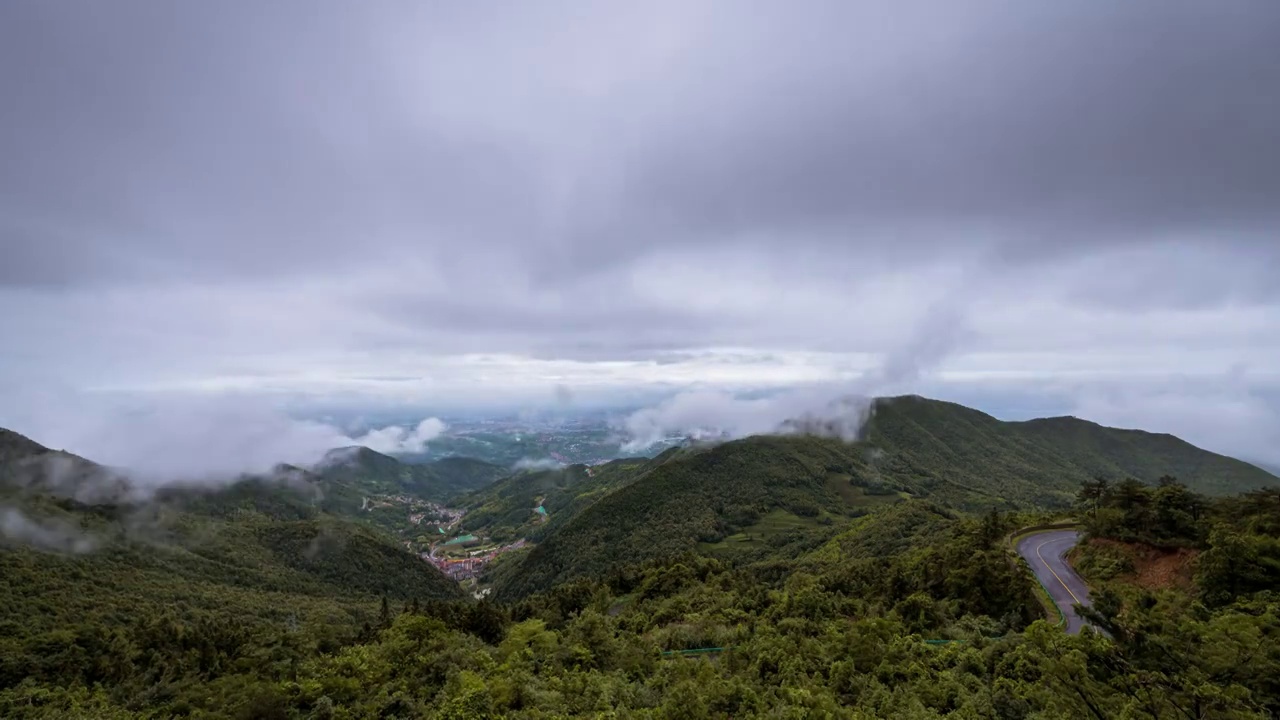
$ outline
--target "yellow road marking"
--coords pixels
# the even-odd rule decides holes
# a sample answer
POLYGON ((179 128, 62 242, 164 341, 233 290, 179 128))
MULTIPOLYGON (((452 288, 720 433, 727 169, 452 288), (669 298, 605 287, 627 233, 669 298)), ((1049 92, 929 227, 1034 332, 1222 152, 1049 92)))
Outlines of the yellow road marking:
POLYGON ((1070 588, 1043 557, 1040 551, 1044 544, 1050 541, 1046 540, 1040 543, 1036 548, 1036 553, 1044 565, 1058 581, 1074 600, 1076 604, 1083 604, 1070 588))

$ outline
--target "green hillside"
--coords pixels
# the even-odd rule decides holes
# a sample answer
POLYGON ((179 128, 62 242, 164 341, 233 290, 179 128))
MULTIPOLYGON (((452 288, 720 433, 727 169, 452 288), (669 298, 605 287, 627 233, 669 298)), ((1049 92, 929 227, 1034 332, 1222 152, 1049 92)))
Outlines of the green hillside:
POLYGON ((15 463, 31 457, 53 451, 20 434, 0 427, 0 467, 10 467, 15 463))
POLYGON ((500 597, 513 598, 622 565, 683 552, 698 551, 741 561, 791 556, 837 532, 848 519, 907 497, 923 498, 962 510, 974 511, 1069 507, 1081 483, 1099 474, 1114 478, 1135 477, 1150 483, 1164 475, 1176 475, 1193 491, 1218 494, 1280 483, 1278 479, 1251 465, 1202 450, 1170 436, 1106 428, 1070 417, 1013 424, 956 404, 910 396, 878 400, 862 441, 855 443, 808 436, 758 436, 709 447, 665 453, 622 485, 610 489, 540 536, 541 542, 515 565, 501 566, 493 575, 500 597))
POLYGON ((1261 469, 1274 476, 1280 477, 1280 466, 1273 463, 1261 462, 1251 462, 1251 464, 1261 469))
POLYGON ((221 488, 172 488, 144 497, 127 491, 117 475, 82 458, 50 450, 16 433, 0 430, 0 717, 82 718, 133 717, 145 707, 165 706, 169 709, 140 717, 187 716, 199 702, 218 717, 223 707, 246 706, 233 717, 267 717, 244 683, 268 673, 296 674, 303 658, 334 651, 369 638, 410 606, 465 616, 475 605, 455 583, 373 526, 325 512, 326 504, 343 500, 344 481, 282 466, 268 477, 248 478, 221 488), (69 682, 108 688, 116 698, 132 698, 117 713, 77 702, 50 705, 47 693, 26 694, 37 682, 63 687, 69 682), (95 491, 94 482, 116 483, 109 494, 95 491))
POLYGON ((193 511, 223 516, 243 508, 262 510, 267 507, 274 516, 282 518, 302 518, 320 512, 352 519, 403 539, 416 537, 439 516, 441 506, 460 493, 487 485, 507 472, 498 466, 468 458, 452 458, 413 466, 361 446, 332 451, 320 465, 311 470, 282 465, 267 477, 251 477, 212 492, 193 490, 181 492, 180 502, 193 511))
POLYGON ((424 465, 436 477, 448 493, 466 492, 483 487, 508 474, 509 470, 503 466, 475 458, 454 456, 443 458, 424 465))
MULTIPOLYGON (((352 486, 293 468, 207 492, 171 491, 145 504, 93 504, 19 488, 0 504, 7 544, 0 546, 0 716, 17 720, 158 718, 807 717, 1271 717, 1280 709, 1274 681, 1280 661, 1265 640, 1280 631, 1275 594, 1275 492, 1198 503, 1209 510, 1189 530, 1206 551, 1196 579, 1219 578, 1200 595, 1099 588, 1095 620, 1110 633, 1068 636, 1042 619, 1032 580, 1010 556, 1004 537, 1027 518, 960 512, 943 499, 987 497, 981 467, 941 476, 946 463, 981 457, 935 426, 934 441, 910 456, 898 446, 807 437, 763 437, 670 451, 654 459, 513 476, 467 496, 488 528, 501 528, 504 505, 532 514, 529 492, 539 492, 550 513, 541 543, 513 563, 499 564, 500 604, 464 601, 455 586, 373 528, 326 512, 324 491, 352 486), (19 543, 11 535, 25 523, 41 530, 19 543)), ((1125 504, 1133 488, 1122 483, 1089 520, 1099 527, 1153 531, 1192 517, 1156 499, 1180 492, 1165 482, 1148 503, 1125 504)), ((881 411, 879 432, 914 433, 953 410, 943 403, 881 411)), ((991 467, 1011 469, 1034 431, 992 451, 991 467)), ((960 434, 977 437, 999 432, 968 410, 960 434)), ((1136 463, 1105 445, 1095 455, 1136 463)), ((998 474, 1006 494, 1023 487, 998 474)))
POLYGON ((469 532, 481 532, 501 543, 522 537, 536 540, 551 530, 560 526, 609 492, 629 482, 660 461, 643 458, 623 458, 592 467, 577 465, 551 470, 518 472, 455 500, 454 504, 468 510, 459 527, 469 532), (544 507, 545 515, 535 512, 538 506, 544 507))
MULTIPOLYGON (((168 488, 146 496, 131 493, 113 496, 110 502, 92 502, 39 485, 14 483, 14 470, 25 473, 38 461, 61 455, 7 430, 1 438, 4 465, 0 467, 0 485, 8 488, 4 508, 10 521, 5 525, 6 559, 29 552, 22 536, 72 536, 99 551, 116 558, 145 566, 157 560, 171 570, 219 577, 220 582, 242 582, 246 587, 320 594, 391 594, 396 596, 459 597, 458 589, 429 566, 399 548, 389 536, 325 511, 323 493, 334 486, 318 484, 316 476, 286 466, 271 477, 246 478, 225 487, 168 488), (220 577, 217 569, 234 567, 248 569, 220 577)), ((91 479, 106 471, 84 459, 72 457, 81 476, 91 479)), ((35 554, 42 563, 72 562, 76 559, 53 554, 35 554)))
MULTIPOLYGON (((482 603, 346 609, 297 595, 264 595, 256 607, 228 595, 241 617, 176 606, 173 612, 143 603, 128 611, 69 617, 50 630, 44 617, 73 602, 93 614, 92 592, 112 575, 137 577, 131 565, 88 579, 79 566, 60 568, 61 584, 26 607, 39 628, 5 621, 0 639, 0 717, 22 720, 121 720, 133 718, 283 719, 635 717, 640 718, 1100 718, 1268 718, 1280 710, 1280 657, 1267 640, 1280 631, 1273 581, 1203 605, 1184 592, 1100 591, 1093 620, 1109 632, 1068 635, 1042 618, 1031 578, 1011 561, 1004 538, 1017 519, 995 516, 974 519, 921 499, 880 507, 792 560, 739 565, 693 554, 626 566, 503 606, 482 603)), ((1227 557, 1202 569, 1210 573, 1253 571, 1227 557)), ((1246 499, 1265 516, 1274 515, 1274 497, 1246 499)), ((155 574, 159 603, 163 597, 165 569, 155 574)))
POLYGON ((513 597, 543 589, 572 578, 604 572, 612 567, 697 549, 713 549, 741 534, 748 544, 772 543, 786 537, 788 530, 819 530, 868 507, 900 499, 897 489, 881 485, 865 487, 870 474, 861 448, 831 438, 757 436, 716 446, 669 453, 633 481, 609 492, 545 537, 499 589, 500 596, 513 597))
POLYGON ((436 519, 442 502, 459 492, 491 482, 503 469, 485 462, 466 458, 453 458, 423 465, 409 465, 363 447, 337 450, 313 471, 283 464, 267 475, 247 476, 226 486, 171 488, 157 492, 155 499, 186 512, 225 519, 247 514, 261 514, 279 520, 309 519, 325 514, 353 520, 403 540, 417 536, 436 519), (411 515, 420 519, 419 523, 410 522, 411 515))
POLYGON ((409 464, 364 447, 349 447, 331 451, 316 472, 323 481, 341 484, 369 495, 406 495, 425 500, 443 501, 457 494, 482 487, 508 473, 500 466, 469 458, 448 458, 424 464, 409 464))
POLYGON ((1173 436, 1104 427, 1088 421, 1067 417, 1008 423, 957 404, 909 396, 877 400, 865 433, 868 443, 885 451, 878 468, 887 476, 920 492, 958 507, 978 509, 995 505, 1060 507, 1069 503, 1080 483, 1099 475, 1113 479, 1132 477, 1151 482, 1164 475, 1176 476, 1196 492, 1217 495, 1231 494, 1279 483, 1280 479, 1248 463, 1203 450, 1173 436))
POLYGON ((102 502, 117 498, 128 491, 128 483, 117 473, 65 451, 49 449, 18 433, 0 427, 0 499, 17 493, 34 492, 52 493, 89 502, 102 502))
MULTIPOLYGON (((0 669, 0 685, 54 663, 69 663, 94 633, 115 633, 120 639, 101 642, 143 642, 159 622, 209 633, 210 642, 245 642, 251 636, 286 638, 300 627, 313 627, 317 638, 350 641, 363 622, 378 622, 380 596, 399 603, 466 600, 457 585, 379 531, 320 511, 307 493, 304 478, 247 480, 220 490, 169 490, 144 500, 119 496, 111 503, 88 502, 16 479, 14 471, 27 473, 34 463, 58 455, 14 433, 3 434, 0 479, 8 489, 0 505, 0 669)), ((102 469, 77 457, 77 468, 88 478, 102 469)), ((236 662, 234 648, 224 649, 225 662, 236 662)))

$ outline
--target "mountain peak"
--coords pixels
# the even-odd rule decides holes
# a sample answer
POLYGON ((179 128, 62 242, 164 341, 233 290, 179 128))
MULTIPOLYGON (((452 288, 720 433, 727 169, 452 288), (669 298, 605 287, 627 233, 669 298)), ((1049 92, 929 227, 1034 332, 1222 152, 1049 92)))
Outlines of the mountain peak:
POLYGON ((345 466, 354 467, 380 463, 384 464, 389 463, 400 464, 395 458, 376 451, 362 445, 352 445, 332 449, 326 453, 319 464, 324 467, 337 466, 345 466))
POLYGON ((52 452, 52 450, 21 434, 4 428, 0 428, 0 460, 9 457, 17 457, 41 454, 52 452))
POLYGON ((0 484, 20 488, 25 492, 40 492, 90 503, 113 503, 128 500, 137 489, 122 473, 61 450, 53 450, 17 432, 0 428, 0 484))

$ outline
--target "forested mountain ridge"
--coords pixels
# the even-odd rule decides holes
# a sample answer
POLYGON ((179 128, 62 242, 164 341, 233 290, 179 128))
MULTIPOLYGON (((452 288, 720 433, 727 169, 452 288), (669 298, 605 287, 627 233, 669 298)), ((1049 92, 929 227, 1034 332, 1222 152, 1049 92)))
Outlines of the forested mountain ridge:
POLYGON ((1203 607, 1178 594, 1101 594, 1096 621, 1113 635, 1067 636, 1040 618, 1031 581, 1009 557, 1003 538, 1028 519, 987 512, 980 519, 945 504, 957 475, 936 479, 930 454, 910 457, 914 476, 896 472, 894 447, 826 438, 761 436, 718 445, 676 449, 655 458, 510 477, 470 497, 518 508, 537 489, 551 505, 550 532, 526 558, 539 576, 516 564, 502 604, 462 599, 456 586, 367 527, 324 513, 322 500, 306 495, 319 476, 294 467, 195 497, 186 491, 139 506, 97 505, 30 492, 18 495, 44 529, 93 539, 55 552, 0 546, 0 716, 17 720, 199 717, 224 719, 570 717, 990 717, 1012 720, 1053 717, 1269 717, 1280 711, 1280 658, 1267 640, 1280 631, 1276 602, 1275 492, 1227 500, 1197 500, 1167 478, 1148 491, 1130 482, 1076 492, 1070 510, 1095 525, 1162 539, 1207 541, 1205 576, 1221 587, 1202 589, 1203 607), (708 647, 730 648, 713 659, 699 653, 681 660, 659 652, 708 647), (1218 518, 1237 518, 1242 540, 1213 527, 1218 518))
POLYGON ((448 491, 454 493, 471 491, 483 487, 508 474, 510 470, 503 466, 475 458, 460 456, 451 456, 424 464, 437 477, 447 484, 448 491))
POLYGON ((1114 478, 1135 477, 1149 482, 1166 475, 1178 477, 1194 491, 1219 495, 1233 494, 1279 483, 1279 478, 1251 464, 1201 449, 1171 435, 1106 427, 1069 416, 1010 423, 958 404, 912 396, 877 399, 864 432, 865 442, 886 452, 881 469, 891 476, 958 507, 982 508, 997 504, 1059 506, 1068 505, 1080 483, 1098 476, 1114 478))
POLYGON ((1146 478, 1169 476, 1180 478, 1194 490, 1209 495, 1224 496, 1237 494, 1280 482, 1272 470, 1231 457, 1197 447, 1171 434, 1132 429, 1111 428, 1074 417, 1056 417, 1014 423, 1018 430, 1062 448, 1083 471, 1102 477, 1128 476, 1146 478))
POLYGON ((105 502, 117 499, 127 494, 130 488, 128 481, 118 473, 66 451, 50 449, 18 433, 0 427, 0 498, 20 492, 44 492, 91 502, 105 502))
POLYGON ((573 517, 609 492, 624 485, 665 460, 640 457, 618 459, 595 466, 574 465, 554 469, 517 472, 480 489, 454 499, 454 504, 467 510, 460 527, 468 532, 482 532, 498 541, 503 542, 522 537, 536 541, 573 517), (542 514, 536 511, 537 506, 543 508, 542 514))
MULTIPOLYGON (((323 512, 312 495, 315 477, 290 468, 268 478, 250 478, 223 488, 169 488, 147 495, 132 487, 99 500, 75 488, 29 481, 51 471, 42 464, 72 462, 80 480, 116 479, 109 472, 87 460, 52 451, 14 433, 4 433, 0 445, 0 559, 0 686, 74 662, 91 642, 138 643, 172 629, 176 652, 182 653, 184 628, 201 628, 209 643, 229 643, 230 662, 252 637, 285 637, 306 625, 324 637, 353 639, 364 621, 376 621, 380 596, 400 603, 465 600, 457 585, 387 536, 367 526, 323 512)), ((155 659, 157 671, 170 661, 177 667, 186 661, 155 659)))
POLYGON ((23 459, 28 457, 53 451, 19 433, 0 427, 0 466, 7 465, 13 461, 23 459))
POLYGON ((1070 507, 1080 484, 1096 475, 1141 478, 1149 482, 1174 473, 1193 490, 1214 493, 1280 484, 1280 480, 1249 464, 1199 449, 1172 436, 1108 428, 1070 417, 1010 423, 953 403, 906 396, 876 400, 859 442, 809 436, 756 436, 717 445, 668 451, 622 483, 594 496, 565 520, 539 534, 540 544, 516 565, 501 566, 493 577, 501 598, 515 598, 578 577, 594 575, 620 565, 693 550, 728 556, 766 558, 822 541, 851 517, 910 496, 969 511, 1070 507))
POLYGON ((799 528, 820 528, 860 506, 900 500, 899 490, 868 471, 863 449, 833 438, 756 436, 715 446, 671 453, 630 482, 600 497, 543 540, 497 588, 501 597, 517 597, 577 577, 604 572, 616 566, 696 549, 699 543, 713 545, 726 542, 730 536, 766 523, 772 527, 780 522, 799 528))
POLYGON ((1280 465, 1262 462, 1253 462, 1252 464, 1275 476, 1280 477, 1280 465))
POLYGON ((508 474, 509 470, 500 466, 470 458, 447 458, 423 464, 409 464, 362 446, 333 449, 314 470, 322 480, 345 484, 366 494, 391 495, 404 494, 425 500, 444 501, 455 495, 482 487, 508 474))
POLYGON ((326 513, 368 524, 401 538, 415 536, 417 528, 409 519, 411 515, 426 513, 466 489, 490 482, 507 471, 491 464, 468 458, 454 458, 413 466, 361 446, 331 451, 322 463, 310 469, 287 465, 277 466, 272 473, 259 476, 246 476, 231 484, 206 487, 172 488, 158 492, 157 497, 176 504, 191 512, 225 517, 240 511, 264 512, 274 517, 298 519, 326 513))
MULTIPOLYGON (((505 468, 472 458, 448 458, 422 464, 409 464, 362 446, 333 449, 316 467, 306 468, 281 464, 268 473, 243 476, 240 481, 216 487, 218 493, 226 491, 225 504, 240 496, 268 502, 264 495, 281 490, 317 502, 324 511, 354 516, 365 504, 365 498, 377 495, 402 495, 422 500, 444 501, 460 493, 477 489, 511 473, 505 468)), ((0 428, 0 489, 22 487, 98 502, 127 500, 133 485, 122 473, 67 452, 52 450, 14 431, 0 428)), ((173 497, 186 493, 213 501, 208 484, 181 484, 168 486, 167 495, 173 497)))

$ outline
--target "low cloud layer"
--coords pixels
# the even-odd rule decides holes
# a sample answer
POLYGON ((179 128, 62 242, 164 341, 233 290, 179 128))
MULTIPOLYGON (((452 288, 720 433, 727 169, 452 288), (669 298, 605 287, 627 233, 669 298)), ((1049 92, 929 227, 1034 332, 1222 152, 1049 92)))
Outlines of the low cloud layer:
POLYGON ((721 390, 698 390, 682 392, 654 406, 635 411, 620 424, 626 439, 624 451, 641 451, 665 438, 730 439, 756 434, 801 433, 837 437, 850 441, 856 440, 871 411, 871 401, 875 396, 907 391, 961 348, 968 336, 963 298, 955 297, 928 307, 894 349, 851 379, 841 383, 824 383, 753 395, 721 390))
POLYGON ((353 441, 354 444, 367 447, 378 452, 391 454, 423 452, 427 443, 441 435, 448 426, 437 418, 426 418, 412 428, 408 428, 394 425, 371 430, 353 441))
POLYGON ((82 553, 91 551, 97 547, 98 542, 77 527, 65 521, 47 520, 35 520, 16 508, 0 506, 0 540, 33 547, 41 550, 70 553, 82 553))
POLYGON ((564 464, 551 458, 530 458, 522 458, 513 464, 512 470, 519 471, 531 471, 554 470, 564 467, 564 464))
POLYGON ((636 411, 622 421, 621 428, 627 440, 623 446, 625 452, 642 451, 666 438, 729 439, 750 435, 797 431, 834 432, 850 439, 855 438, 861 423, 860 417, 866 406, 865 399, 841 395, 838 387, 825 386, 783 391, 760 397, 745 397, 728 391, 700 390, 683 392, 655 406, 636 411))
POLYGON ((97 463, 121 470, 139 487, 228 482, 246 473, 268 474, 280 463, 308 466, 321 461, 329 450, 360 444, 383 453, 416 452, 442 432, 446 425, 437 418, 426 418, 412 428, 390 425, 355 436, 330 423, 295 418, 262 398, 241 395, 221 396, 156 395, 143 398, 41 393, 0 411, 0 426, 13 428, 54 449, 63 449, 97 463))

